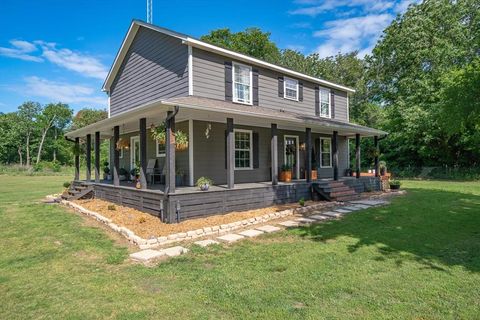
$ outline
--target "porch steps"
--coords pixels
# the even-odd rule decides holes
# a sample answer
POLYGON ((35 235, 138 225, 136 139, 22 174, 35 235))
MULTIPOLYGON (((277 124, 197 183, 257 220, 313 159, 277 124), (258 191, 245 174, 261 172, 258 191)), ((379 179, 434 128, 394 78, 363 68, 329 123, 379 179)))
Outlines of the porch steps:
POLYGON ((319 181, 312 184, 312 190, 326 200, 331 201, 349 201, 358 199, 360 196, 355 190, 347 185, 342 181, 319 181))
POLYGON ((77 200, 85 197, 90 196, 93 191, 93 187, 82 182, 73 181, 69 189, 64 192, 61 197, 66 200, 72 201, 73 200, 77 200))

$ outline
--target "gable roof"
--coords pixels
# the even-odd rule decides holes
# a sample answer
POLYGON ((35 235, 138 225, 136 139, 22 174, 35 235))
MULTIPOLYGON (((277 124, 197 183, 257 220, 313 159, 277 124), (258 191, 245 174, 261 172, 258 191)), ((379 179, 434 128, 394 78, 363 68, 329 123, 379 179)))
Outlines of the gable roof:
POLYGON ((280 66, 243 54, 216 46, 181 33, 147 23, 143 21, 134 19, 131 24, 106 78, 102 88, 103 91, 109 91, 111 86, 130 47, 140 27, 144 27, 164 34, 173 37, 180 39, 184 44, 231 58, 236 60, 263 67, 297 78, 305 80, 332 88, 341 90, 352 93, 356 91, 351 88, 328 81, 314 77, 280 66))

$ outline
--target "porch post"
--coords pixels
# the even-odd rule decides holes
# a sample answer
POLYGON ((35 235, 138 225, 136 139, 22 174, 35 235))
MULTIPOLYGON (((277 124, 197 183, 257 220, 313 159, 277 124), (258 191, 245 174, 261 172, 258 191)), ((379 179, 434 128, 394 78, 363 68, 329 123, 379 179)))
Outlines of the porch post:
POLYGON ((166 133, 166 166, 165 189, 166 193, 175 193, 175 187, 176 189, 175 180, 175 137, 174 133, 175 127, 175 117, 172 111, 167 111, 167 119, 165 127, 166 133))
POLYGON ((272 185, 277 185, 278 183, 278 141, 277 124, 272 123, 271 126, 271 167, 272 185))
POLYGON ((332 146, 333 156, 332 155, 333 169, 333 177, 336 182, 338 179, 338 132, 336 131, 333 132, 332 146))
MULTIPOLYGON (((74 157, 74 161, 75 171, 74 180, 78 181, 79 179, 79 168, 80 166, 79 153, 76 153, 74 157)), ((75 150, 78 151, 79 151, 79 139, 77 136, 75 139, 75 150)))
POLYGON ((356 134, 355 139, 355 160, 356 174, 356 178, 359 179, 360 177, 360 168, 361 164, 360 159, 360 151, 361 153, 360 146, 360 134, 356 134))
POLYGON ((118 186, 120 185, 119 176, 119 160, 120 152, 117 148, 117 144, 119 140, 119 126, 115 126, 114 129, 113 147, 114 149, 114 158, 113 165, 114 163, 113 170, 113 180, 114 186, 118 186))
POLYGON ((234 163, 235 159, 234 150, 234 129, 233 118, 227 118, 227 173, 227 184, 229 189, 235 188, 234 187, 234 163))
POLYGON ((98 132, 95 132, 94 150, 95 162, 94 160, 95 174, 95 182, 98 183, 100 182, 100 132, 96 131, 98 132))
POLYGON ((379 150, 379 143, 378 136, 374 136, 375 158, 374 156, 375 177, 379 177, 379 156, 378 158, 379 150))
POLYGON ((87 134, 86 137, 86 181, 89 182, 91 181, 91 134, 87 134))
POLYGON ((147 180, 146 176, 147 162, 147 151, 146 149, 147 145, 146 141, 147 137, 146 124, 146 118, 142 118, 139 120, 140 138, 140 180, 141 188, 143 189, 147 189, 147 180))
POLYGON ((311 156, 312 152, 312 145, 311 128, 306 128, 306 173, 305 171, 306 176, 306 180, 307 182, 311 182, 312 162, 311 156))

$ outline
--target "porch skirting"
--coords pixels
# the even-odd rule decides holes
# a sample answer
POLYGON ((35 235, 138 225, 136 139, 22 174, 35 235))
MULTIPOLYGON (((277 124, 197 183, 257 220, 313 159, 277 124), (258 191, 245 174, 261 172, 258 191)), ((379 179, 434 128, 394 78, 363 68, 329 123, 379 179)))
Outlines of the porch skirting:
MULTIPOLYGON (((172 223, 188 219, 237 211, 242 211, 262 208, 282 204, 298 202, 300 199, 311 200, 312 196, 310 187, 311 183, 299 181, 294 183, 274 185, 257 183, 250 186, 238 186, 234 189, 218 189, 206 191, 198 191, 190 189, 167 195, 157 190, 139 190, 134 188, 93 183, 95 197, 120 205, 130 207, 157 216, 166 222, 172 223)), ((381 189, 380 180, 375 177, 362 177, 358 179, 345 178, 344 182, 359 193, 367 191, 377 191, 381 189)))

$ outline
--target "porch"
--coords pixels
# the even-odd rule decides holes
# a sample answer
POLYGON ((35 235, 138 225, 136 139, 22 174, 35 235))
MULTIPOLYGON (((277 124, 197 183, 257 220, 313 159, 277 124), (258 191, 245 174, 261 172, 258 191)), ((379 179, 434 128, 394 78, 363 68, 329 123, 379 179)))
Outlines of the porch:
MULTIPOLYGON (((282 111, 268 110, 260 107, 242 106, 220 101, 188 97, 150 104, 110 118, 67 134, 79 147, 81 138, 85 144, 86 174, 87 182, 94 182, 96 196, 118 203, 132 202, 136 206, 157 215, 162 212, 162 218, 173 223, 178 212, 193 212, 189 216, 211 214, 288 202, 295 202, 301 198, 309 199, 313 171, 317 171, 318 178, 339 181, 349 167, 348 141, 353 137, 356 142, 356 179, 360 179, 360 137, 373 137, 377 148, 381 131, 343 122, 297 115, 282 111), (99 151, 101 139, 108 139, 110 143, 110 169, 113 179, 101 182, 99 151), (153 139, 147 127, 164 124, 165 141, 162 145, 153 139), (200 192, 194 186, 197 179, 205 176, 212 179, 215 184, 208 192, 200 192), (121 176, 133 169, 138 170, 139 191, 133 184, 121 181, 121 176), (179 129, 188 136, 187 148, 176 150, 176 139, 179 129), (286 168, 290 170, 295 181, 288 183, 279 182, 279 172, 286 168), (160 175, 162 184, 148 183, 155 174, 160 175), (92 180, 92 134, 94 141, 94 180, 92 180), (148 165, 152 160, 155 164, 153 168, 148 165), (187 199, 193 193, 196 199, 187 199), (127 144, 120 144, 121 139, 127 144)), ((79 177, 79 155, 75 155, 76 181, 79 177)), ((378 168, 378 156, 374 161, 378 168)))

